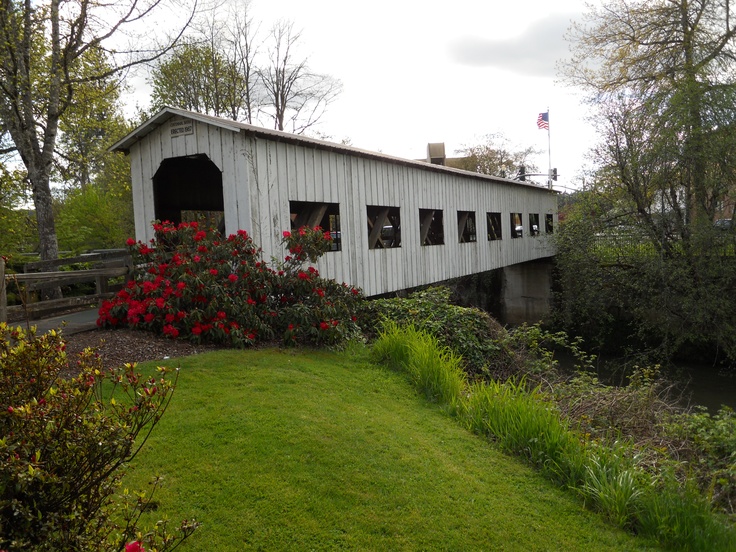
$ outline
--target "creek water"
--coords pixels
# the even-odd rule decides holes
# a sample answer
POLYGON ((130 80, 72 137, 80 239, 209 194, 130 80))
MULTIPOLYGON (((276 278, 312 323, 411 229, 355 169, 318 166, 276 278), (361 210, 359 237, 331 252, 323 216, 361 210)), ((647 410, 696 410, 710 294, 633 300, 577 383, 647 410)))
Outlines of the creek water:
POLYGON ((672 376, 675 381, 684 385, 685 396, 690 398, 690 404, 704 406, 713 414, 723 405, 736 410, 736 370, 716 367, 709 365, 698 365, 688 364, 675 366, 672 376))
MULTIPOLYGON (((711 414, 716 413, 721 406, 726 406, 736 410, 736 369, 730 369, 716 366, 680 363, 667 368, 662 368, 662 376, 667 380, 675 384, 677 393, 683 406, 705 406, 711 414)), ((597 376, 600 381, 610 385, 625 385, 628 381, 627 374, 614 359, 599 361, 597 368, 597 376)), ((558 359, 563 370, 573 368, 573 360, 563 355, 558 359)))

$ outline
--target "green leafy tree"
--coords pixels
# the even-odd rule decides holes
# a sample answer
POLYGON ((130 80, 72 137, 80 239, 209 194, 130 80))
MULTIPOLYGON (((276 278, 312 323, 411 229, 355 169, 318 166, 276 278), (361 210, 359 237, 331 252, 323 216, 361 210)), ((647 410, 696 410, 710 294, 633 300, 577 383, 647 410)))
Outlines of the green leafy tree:
POLYGON ((31 211, 27 208, 28 196, 27 182, 24 171, 18 170, 12 170, 0 162, 0 250, 5 256, 20 252, 29 252, 36 248, 37 241, 35 237, 35 226, 31 211))
POLYGON ((566 313, 582 327, 593 320, 593 311, 603 318, 612 313, 629 334, 669 355, 684 348, 720 348, 736 359, 736 305, 733 299, 733 234, 716 231, 713 224, 736 195, 736 144, 734 103, 736 83, 733 78, 736 25, 730 16, 730 2, 675 0, 669 2, 612 0, 591 8, 584 21, 573 26, 569 34, 573 47, 573 57, 561 68, 569 82, 588 91, 600 142, 592 151, 599 168, 590 191, 595 208, 587 205, 563 228, 559 239, 561 267, 569 305, 588 298, 603 310, 588 308, 566 313), (598 285, 601 301, 592 300, 593 294, 581 291, 598 285))
POLYGON ((169 49, 189 22, 184 22, 181 30, 174 38, 164 37, 162 32, 155 34, 163 40, 157 44, 150 40, 131 43, 130 49, 121 46, 121 33, 138 28, 165 5, 162 0, 154 0, 144 3, 137 0, 127 0, 112 4, 86 0, 32 2, 28 0, 0 0, 0 120, 26 170, 31 187, 38 228, 41 258, 52 259, 59 255, 50 182, 57 149, 61 121, 75 101, 80 85, 105 82, 113 75, 119 75, 133 66, 156 59, 169 49), (94 50, 108 52, 110 67, 87 72, 81 71, 82 60, 94 50))
MULTIPOLYGON (((51 177, 59 180, 67 187, 78 187, 85 188, 94 182, 108 159, 117 155, 108 151, 109 146, 131 129, 121 114, 119 104, 121 84, 117 77, 111 75, 106 78, 99 78, 80 83, 75 90, 75 98, 59 122, 59 136, 55 166, 57 173, 51 177)), ((112 67, 105 52, 95 49, 87 51, 81 58, 76 70, 82 80, 88 75, 100 75, 111 71, 112 67)))
POLYGON ((235 64, 230 61, 210 44, 189 41, 175 49, 171 55, 157 63, 150 76, 150 80, 153 86, 152 103, 155 109, 171 106, 211 115, 239 120, 244 117, 245 102, 243 94, 246 88, 245 81, 235 64))
POLYGON ((479 173, 508 178, 512 178, 519 173, 523 166, 525 173, 533 173, 538 172, 537 167, 530 160, 531 156, 539 154, 539 151, 531 147, 523 149, 517 149, 513 147, 508 139, 501 133, 487 134, 481 143, 473 145, 466 145, 458 151, 463 157, 446 160, 448 166, 479 173))

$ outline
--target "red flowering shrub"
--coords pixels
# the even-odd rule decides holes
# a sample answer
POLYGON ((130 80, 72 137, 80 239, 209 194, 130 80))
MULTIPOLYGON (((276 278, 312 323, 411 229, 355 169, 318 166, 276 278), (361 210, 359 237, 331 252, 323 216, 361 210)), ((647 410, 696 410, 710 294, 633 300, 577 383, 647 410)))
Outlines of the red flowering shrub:
MULTIPOLYGON (((97 354, 88 349, 77 358, 78 377, 71 379, 59 377, 69 366, 62 337, 54 331, 40 337, 0 323, 0 550, 33 552, 78 550, 101 551, 119 551, 140 532, 136 526, 142 509, 151 499, 143 495, 116 496, 126 463, 136 455, 167 408, 174 390, 175 378, 162 369, 157 377, 144 378, 132 365, 104 372, 97 354)), ((178 537, 169 533, 163 522, 143 537, 145 544, 160 551, 172 549, 196 529, 196 522, 183 522, 178 537)))
POLYGON ((284 232, 284 243, 290 251, 284 261, 271 269, 263 259, 261 251, 243 229, 224 239, 215 229, 203 230, 195 222, 176 225, 169 223, 155 224, 156 237, 150 245, 134 242, 130 246, 136 269, 126 287, 113 300, 103 302, 97 324, 104 327, 126 327, 157 332, 170 337, 212 342, 242 347, 261 341, 280 339, 286 343, 335 344, 359 334, 355 314, 361 294, 359 290, 320 277, 316 269, 305 264, 316 259, 330 248, 330 235, 317 228, 303 228, 294 233, 284 232))

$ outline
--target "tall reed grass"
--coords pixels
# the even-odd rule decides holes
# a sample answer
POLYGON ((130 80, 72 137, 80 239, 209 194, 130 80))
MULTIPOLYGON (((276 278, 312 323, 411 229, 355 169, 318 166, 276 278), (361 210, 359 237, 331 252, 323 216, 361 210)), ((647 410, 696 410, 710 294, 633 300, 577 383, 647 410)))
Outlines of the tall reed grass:
POLYGON ((439 345, 436 339, 421 331, 417 330, 412 326, 401 328, 394 323, 389 322, 372 350, 377 359, 390 359, 390 364, 396 369, 402 369, 407 372, 413 383, 431 401, 436 402, 454 411, 460 403, 461 396, 467 384, 465 374, 462 368, 462 359, 446 347, 439 345))
POLYGON ((503 450, 520 456, 562 486, 573 490, 582 497, 587 506, 597 511, 618 526, 655 539, 669 548, 685 550, 722 551, 736 550, 736 530, 713 513, 707 502, 690 489, 679 489, 675 478, 664 473, 654 477, 642 469, 632 445, 622 442, 606 445, 585 440, 565 422, 554 403, 537 387, 529 387, 525 380, 492 381, 468 384, 461 368, 461 359, 430 336, 413 328, 387 323, 372 349, 374 358, 407 373, 418 389, 430 399, 446 407, 468 429, 496 441, 503 450))

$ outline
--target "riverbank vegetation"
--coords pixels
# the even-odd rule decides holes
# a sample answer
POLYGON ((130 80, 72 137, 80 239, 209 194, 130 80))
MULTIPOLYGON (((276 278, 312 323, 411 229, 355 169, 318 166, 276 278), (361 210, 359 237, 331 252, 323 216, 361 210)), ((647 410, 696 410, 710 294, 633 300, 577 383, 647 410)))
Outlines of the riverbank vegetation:
POLYGON ((732 363, 736 360, 736 233, 733 222, 736 187, 736 140, 733 99, 736 95, 736 82, 733 78, 736 29, 728 17, 731 1, 718 3, 677 0, 665 3, 609 1, 590 9, 584 21, 573 26, 568 36, 572 46, 572 58, 561 66, 566 81, 586 91, 592 110, 591 123, 600 139, 591 152, 596 169, 587 176, 587 186, 560 212, 564 222, 557 233, 559 282, 556 322, 570 334, 584 336, 589 346, 618 353, 645 353, 660 360, 680 356, 732 363))
MULTIPOLYGON (((705 494, 682 461, 669 455, 666 446, 657 450, 624 431, 622 424, 610 425, 613 420, 595 420, 587 413, 571 416, 570 405, 581 405, 577 398, 592 390, 606 396, 595 382, 582 375, 568 383, 564 381, 533 383, 533 378, 518 377, 505 380, 480 380, 470 383, 457 365, 461 360, 424 332, 389 324, 372 349, 375 357, 407 373, 411 381, 430 399, 439 403, 464 426, 497 442, 501 449, 519 456, 553 481, 583 498, 584 502, 616 525, 641 535, 653 538, 668 548, 688 550, 731 550, 736 544, 736 532, 731 524, 712 512, 713 489, 720 474, 711 473, 710 494, 705 494)), ((651 404, 660 401, 652 394, 653 384, 643 372, 623 391, 617 391, 622 403, 640 408, 627 413, 651 415, 651 404)), ((680 436, 704 436, 704 426, 689 434, 685 426, 698 419, 667 411, 670 415, 660 424, 650 424, 663 436, 670 434, 674 425, 683 431, 680 436)), ((733 446, 731 435, 721 435, 721 445, 733 446)), ((733 417, 728 415, 729 430, 736 428, 733 417)))

